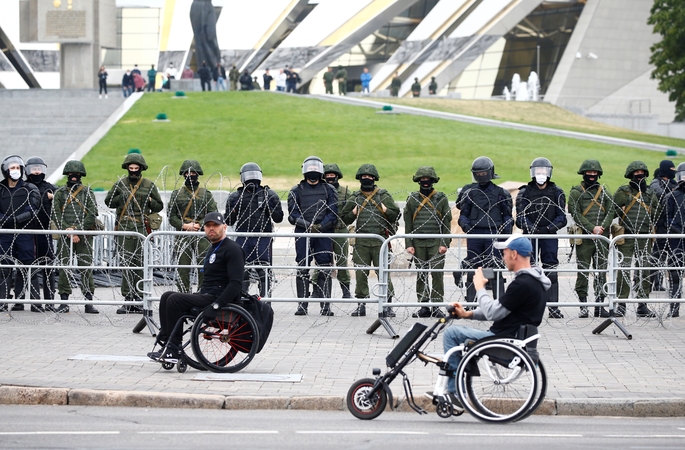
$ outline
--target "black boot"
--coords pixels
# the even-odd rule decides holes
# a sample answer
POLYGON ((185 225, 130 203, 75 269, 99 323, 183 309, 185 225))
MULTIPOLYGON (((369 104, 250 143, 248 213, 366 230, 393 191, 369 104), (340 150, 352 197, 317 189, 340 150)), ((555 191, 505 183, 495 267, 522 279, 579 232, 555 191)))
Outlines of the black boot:
POLYGON ((431 317, 432 312, 430 307, 422 307, 417 311, 413 313, 412 312, 412 317, 415 318, 424 318, 431 317))
POLYGON ((442 311, 440 307, 433 307, 431 312, 431 316, 435 318, 445 318, 446 316, 444 312, 442 311))
POLYGON ((638 306, 636 313, 637 317, 642 318, 652 318, 656 317, 656 315, 653 311, 648 308, 646 303, 639 303, 638 306))
POLYGON ((560 309, 557 307, 548 307, 549 312, 548 317, 548 318, 553 319, 560 319, 564 318, 564 316, 560 309))
POLYGON ((340 284, 343 294, 342 293, 342 298, 349 299, 349 298, 353 298, 350 291, 350 286, 349 284, 341 283, 340 284))
POLYGON ((624 317, 626 313, 626 303, 618 303, 614 314, 615 317, 624 317))
MULTIPOLYGON (((303 275, 298 273, 296 280, 296 293, 298 298, 309 298, 309 293, 308 291, 309 287, 309 279, 303 275)), ((308 302, 300 302, 295 313, 296 316, 303 316, 308 314, 308 302)))
MULTIPOLYGON (((597 317, 606 318, 610 317, 610 313, 603 307, 595 307, 594 310, 594 317, 597 317)), ((604 298, 597 298, 595 302, 600 303, 604 302, 604 298)))
MULTIPOLYGON (((396 317, 396 314, 390 306, 386 306, 383 310, 385 318, 386 317, 396 317)), ((391 303, 392 301, 392 297, 389 297, 388 299, 388 303, 391 303)))
MULTIPOLYGON (((580 308, 580 312, 578 316, 580 318, 588 318, 589 314, 587 306, 581 306, 580 308)), ((584 303, 588 302, 587 301, 587 297, 579 297, 579 302, 584 303)))
POLYGON ((43 305, 39 304, 32 304, 30 310, 33 312, 44 312, 44 308, 43 305))
POLYGON ((294 315, 299 316, 303 316, 308 314, 308 302, 299 302, 298 305, 297 309, 294 315))
POLYGON ((358 306, 351 314, 352 317, 361 317, 366 316, 366 312, 365 303, 358 303, 358 306))
POLYGON ((667 316, 669 317, 673 317, 674 318, 679 317, 679 310, 680 304, 678 303, 671 303, 670 306, 669 312, 667 316))
MULTIPOLYGON (((88 314, 99 314, 99 310, 97 309, 92 305, 86 304, 85 307, 85 313, 88 314)), ((88 293, 86 295, 85 293, 85 298, 89 301, 93 300, 92 294, 88 293)))
MULTIPOLYGON (((69 311, 69 306, 65 304, 61 304, 56 310, 55 312, 60 313, 68 313, 69 311)), ((69 298, 69 294, 60 294, 60 299, 63 300, 68 300, 69 298)))
POLYGON ((322 302, 321 304, 320 302, 321 308, 320 314, 323 316, 334 316, 334 313, 331 311, 329 302, 322 302))

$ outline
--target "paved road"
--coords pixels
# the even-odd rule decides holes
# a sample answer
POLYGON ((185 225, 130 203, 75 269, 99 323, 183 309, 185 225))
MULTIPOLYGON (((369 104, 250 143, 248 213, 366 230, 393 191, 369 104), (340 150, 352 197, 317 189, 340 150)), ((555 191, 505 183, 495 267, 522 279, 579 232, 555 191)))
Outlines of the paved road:
MULTIPOLYGON (((189 394, 216 394, 226 396, 252 396, 288 399, 295 397, 330 397, 336 405, 354 380, 371 375, 372 367, 384 367, 384 358, 396 343, 380 328, 373 336, 365 333, 377 309, 369 306, 370 317, 358 318, 343 314, 343 309, 353 309, 353 305, 343 305, 335 317, 293 317, 294 304, 275 304, 276 320, 268 344, 252 363, 236 376, 290 375, 295 381, 197 381, 200 372, 190 369, 184 374, 163 370, 159 364, 146 361, 144 356, 151 348, 153 340, 148 331, 135 335, 130 331, 141 316, 116 316, 113 305, 100 307, 107 315, 93 316, 80 315, 73 307, 71 313, 60 317, 26 312, 0 315, 0 334, 3 362, 0 368, 0 385, 189 394), (75 360, 76 355, 105 355, 99 360, 75 360)), ((600 319, 579 319, 556 322, 547 320, 541 327, 540 352, 548 370, 549 386, 547 398, 566 402, 572 408, 573 401, 590 400, 598 403, 625 400, 631 409, 633 400, 666 399, 683 402, 682 373, 685 366, 685 317, 659 324, 656 320, 631 321, 628 325, 634 337, 628 341, 616 327, 609 327, 601 336, 590 333, 600 319)), ((406 370, 418 393, 433 386, 437 372, 416 362, 406 370)), ((392 324, 401 335, 417 320, 408 316, 413 309, 400 310, 392 324)), ((398 379, 392 386, 396 395, 404 394, 398 379)), ((441 353, 441 341, 436 341, 433 350, 441 353)))

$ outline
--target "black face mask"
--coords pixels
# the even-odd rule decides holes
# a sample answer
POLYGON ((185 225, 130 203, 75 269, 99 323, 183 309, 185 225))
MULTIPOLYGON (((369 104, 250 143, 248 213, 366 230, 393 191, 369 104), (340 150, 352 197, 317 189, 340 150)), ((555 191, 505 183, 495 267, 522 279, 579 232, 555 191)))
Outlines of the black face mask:
POLYGON ((337 176, 334 176, 330 177, 326 177, 325 179, 328 184, 332 185, 337 188, 339 185, 337 176))
POLYGON ((249 191, 253 191, 258 187, 260 186, 261 182, 260 180, 246 180, 243 187, 249 191))
POLYGON ((129 180, 133 182, 137 182, 139 180, 141 176, 141 170, 135 171, 128 170, 128 174, 129 180))
POLYGON ((45 174, 31 174, 27 175, 27 181, 34 184, 38 184, 44 181, 45 175, 45 174))
POLYGON ((198 186, 199 182, 198 181, 199 176, 197 175, 191 175, 185 177, 185 185, 189 187, 194 187, 198 186))
POLYGON ((308 180, 313 182, 320 181, 321 177, 321 174, 318 172, 308 172, 305 174, 305 178, 308 180))
POLYGON ((598 175, 590 175, 584 174, 583 177, 584 182, 587 188, 588 187, 593 186, 593 185, 598 184, 598 175))
POLYGON ((361 190, 364 191, 372 191, 376 180, 363 178, 361 179, 360 180, 361 190))
POLYGON ((480 188, 482 189, 486 189, 491 183, 491 181, 488 181, 484 182, 480 182, 478 183, 480 188))
POLYGON ((80 174, 68 174, 67 186, 71 187, 80 184, 82 175, 80 174))
POLYGON ((433 184, 435 184, 431 181, 421 181, 419 182, 420 188, 420 192, 425 195, 428 195, 433 189, 433 184))
POLYGON ((635 187, 641 191, 645 192, 647 187, 644 175, 639 175, 641 176, 633 176, 631 179, 630 183, 635 187))

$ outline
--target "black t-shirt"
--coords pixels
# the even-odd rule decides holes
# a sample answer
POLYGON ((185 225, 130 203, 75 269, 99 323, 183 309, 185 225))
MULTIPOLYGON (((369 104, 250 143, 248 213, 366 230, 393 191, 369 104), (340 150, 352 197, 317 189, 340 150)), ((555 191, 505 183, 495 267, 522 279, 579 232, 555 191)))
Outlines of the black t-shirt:
POLYGON ((546 305, 544 297, 544 289, 542 284, 534 277, 528 273, 524 273, 519 275, 513 280, 504 294, 500 297, 499 301, 510 313, 504 319, 494 322, 490 329, 490 331, 499 336, 516 336, 519 329, 520 325, 531 324, 539 327, 543 317, 546 305))
POLYGON ((236 302, 240 299, 243 281, 245 255, 242 248, 235 242, 227 238, 225 238, 217 244, 213 244, 208 251, 205 259, 203 271, 204 275, 204 280, 200 292, 206 294, 217 296, 217 300, 221 306, 231 303, 236 302))

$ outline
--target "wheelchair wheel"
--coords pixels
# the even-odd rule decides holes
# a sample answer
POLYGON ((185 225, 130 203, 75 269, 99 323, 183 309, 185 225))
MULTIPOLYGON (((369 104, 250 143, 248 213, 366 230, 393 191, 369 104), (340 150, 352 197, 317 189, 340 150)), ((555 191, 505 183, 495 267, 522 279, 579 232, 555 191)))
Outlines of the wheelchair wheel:
POLYGON ((255 321, 251 315, 241 307, 236 305, 230 305, 210 314, 213 317, 209 317, 203 312, 196 318, 191 334, 191 340, 193 352, 199 363, 212 372, 224 372, 229 373, 238 371, 247 366, 254 356, 259 345, 259 332, 255 321))
POLYGON ((371 391, 376 381, 371 378, 366 378, 357 381, 352 385, 348 391, 346 399, 347 408, 356 418, 364 420, 370 420, 376 418, 385 410, 387 403, 387 394, 383 388, 375 393, 371 399, 367 399, 367 393, 371 391))
POLYGON ((535 399, 528 411, 516 419, 515 421, 520 421, 526 418, 535 412, 542 403, 546 395, 547 385, 547 379, 546 370, 541 360, 538 360, 538 364, 536 366, 535 365, 538 379, 538 387, 535 394, 535 399))
POLYGON ((538 396, 538 377, 533 362, 525 351, 510 343, 499 341, 490 341, 477 344, 464 355, 457 371, 456 385, 459 397, 465 409, 481 421, 502 423, 517 420, 530 411, 538 396))

